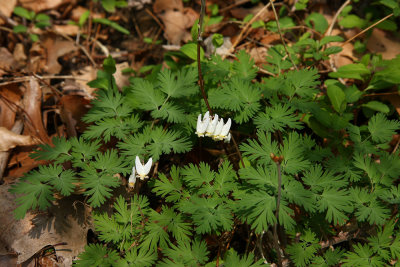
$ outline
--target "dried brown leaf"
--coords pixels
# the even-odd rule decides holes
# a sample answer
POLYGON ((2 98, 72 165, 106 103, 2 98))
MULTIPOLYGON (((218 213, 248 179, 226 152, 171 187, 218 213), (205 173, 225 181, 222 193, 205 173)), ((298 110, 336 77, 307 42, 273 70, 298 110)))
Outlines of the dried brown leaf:
POLYGON ((181 0, 156 0, 153 6, 154 11, 161 19, 165 26, 164 33, 164 37, 168 40, 170 44, 175 45, 179 45, 183 41, 187 41, 191 39, 191 35, 187 29, 191 27, 196 19, 198 18, 198 14, 194 10, 190 8, 183 8, 183 4, 181 0))
POLYGON ((47 72, 53 74, 57 74, 62 70, 62 66, 58 63, 58 58, 73 51, 77 50, 77 48, 74 43, 74 42, 66 40, 62 40, 53 35, 49 35, 42 41, 43 47, 47 48, 47 72))
POLYGON ((21 135, 17 134, 11 131, 4 127, 0 127, 0 151, 3 152, 9 151, 11 149, 17 146, 26 146, 36 144, 36 143, 32 137, 33 136, 21 135))
MULTIPOLYGON (((0 12, 5 16, 9 18, 11 15, 13 11, 17 1, 15 0, 0 0, 0 12)), ((4 24, 5 23, 3 19, 1 17, 0 19, 0 25, 4 24)))
POLYGON ((70 0, 19 0, 19 2, 24 8, 29 9, 35 11, 35 13, 37 13, 41 11, 51 9, 55 9, 60 6, 60 5, 65 4, 70 2, 70 0))
POLYGON ((397 37, 397 39, 390 34, 380 29, 374 28, 371 35, 368 40, 367 45, 367 49, 372 53, 378 53, 382 55, 382 58, 387 60, 395 58, 399 53, 400 51, 400 41, 397 37))

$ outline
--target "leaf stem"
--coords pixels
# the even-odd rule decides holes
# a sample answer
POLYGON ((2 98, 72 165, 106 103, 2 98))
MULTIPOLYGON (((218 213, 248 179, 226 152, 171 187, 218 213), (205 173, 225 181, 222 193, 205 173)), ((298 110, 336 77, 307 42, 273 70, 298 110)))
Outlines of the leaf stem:
POLYGON ((211 116, 213 115, 213 112, 209 104, 206 93, 205 94, 204 84, 204 80, 202 75, 201 64, 200 41, 201 43, 202 39, 202 36, 201 38, 202 33, 203 23, 205 11, 205 0, 201 0, 201 7, 200 16, 198 24, 198 28, 197 49, 197 56, 198 76, 200 89, 204 100, 208 110, 211 116))
POLYGON ((241 165, 242 163, 243 168, 245 168, 245 166, 242 155, 237 144, 235 139, 233 135, 231 133, 231 138, 235 147, 236 150, 240 159, 241 165))
POLYGON ((279 241, 278 233, 277 232, 278 220, 279 216, 279 212, 281 197, 281 186, 282 180, 281 169, 281 165, 279 161, 276 161, 277 168, 278 172, 278 189, 277 202, 275 214, 276 219, 276 223, 275 223, 273 228, 274 242, 275 249, 278 257, 278 266, 282 266, 282 260, 280 252, 279 241))
POLYGON ((287 46, 284 40, 280 26, 278 15, 276 11, 275 7, 273 3, 273 0, 268 1, 270 2, 275 18, 277 25, 277 27, 281 41, 288 56, 295 69, 298 70, 297 66, 293 60, 290 53, 289 52, 287 48, 287 46))

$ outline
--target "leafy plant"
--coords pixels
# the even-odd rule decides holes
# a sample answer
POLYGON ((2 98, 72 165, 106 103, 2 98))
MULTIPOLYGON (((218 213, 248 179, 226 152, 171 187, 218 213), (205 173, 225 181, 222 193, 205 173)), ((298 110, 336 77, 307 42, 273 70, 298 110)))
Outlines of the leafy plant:
MULTIPOLYGON (((17 5, 14 9, 13 13, 20 17, 29 20, 27 21, 31 21, 34 26, 40 29, 43 29, 51 25, 50 17, 48 15, 39 13, 40 14, 36 14, 34 11, 30 11, 22 7, 18 6, 17 5)), ((34 42, 38 41, 39 38, 37 34, 31 33, 30 34, 29 31, 28 27, 24 25, 20 24, 15 26, 14 25, 13 31, 16 33, 29 33, 30 39, 34 42)))
MULTIPOLYGON (((109 57, 103 62, 103 68, 89 85, 98 89, 90 111, 82 118, 89 125, 80 138, 55 138, 52 145, 41 145, 31 157, 48 162, 24 176, 10 191, 18 195, 15 216, 22 219, 28 210, 45 210, 58 197, 67 196, 80 190, 92 207, 94 224, 100 243, 88 245, 76 262, 77 266, 203 266, 223 264, 227 266, 259 266, 264 262, 281 262, 283 256, 296 266, 385 266, 399 260, 400 246, 398 218, 400 158, 390 143, 400 128, 400 123, 390 105, 371 98, 366 92, 389 89, 400 84, 398 77, 399 57, 388 61, 368 55, 359 62, 339 68, 325 76, 318 72, 318 64, 341 49, 326 44, 344 41, 338 36, 327 36, 318 39, 304 33, 291 48, 275 45, 269 49, 266 68, 272 75, 260 79, 255 63, 246 52, 240 51, 233 62, 216 55, 207 58, 202 55, 199 63, 204 75, 204 91, 199 91, 197 69, 191 64, 174 63, 171 69, 154 68, 148 77, 131 77, 129 86, 118 89, 114 79, 115 61, 109 57), (195 134, 197 116, 207 109, 210 117, 217 113, 232 120, 232 142, 225 145, 221 142, 199 141, 195 134), (120 187, 130 174, 136 155, 145 160, 152 158, 156 163, 148 183, 143 181, 131 197, 117 196, 115 188, 120 187), (108 200, 113 201, 113 213, 104 213, 97 209, 108 200), (201 156, 205 149, 214 153, 217 147, 222 156, 201 156), (343 240, 337 241, 345 230, 347 234, 343 240), (347 84, 341 83, 339 79, 350 79, 347 84), (200 100, 208 99, 209 107, 200 100)), ((322 17, 314 13, 307 17, 305 24, 322 34, 328 26, 322 17)), ((188 43, 177 54, 197 59, 196 43, 188 43)), ((293 21, 282 17, 280 21, 286 32, 293 21)), ((298 8, 306 5, 308 1, 299 1, 298 8)), ((275 28, 276 23, 267 23, 266 27, 275 28)))

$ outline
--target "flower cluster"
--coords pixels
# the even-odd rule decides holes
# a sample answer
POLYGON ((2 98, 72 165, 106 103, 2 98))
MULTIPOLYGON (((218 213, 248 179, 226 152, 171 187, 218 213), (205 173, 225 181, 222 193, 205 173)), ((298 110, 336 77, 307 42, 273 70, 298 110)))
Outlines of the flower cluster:
POLYGON ((152 159, 151 157, 145 165, 144 166, 141 162, 138 156, 136 156, 135 165, 132 169, 132 173, 129 178, 128 183, 129 183, 129 187, 133 188, 135 184, 136 180, 137 177, 143 180, 146 178, 148 178, 148 174, 150 171, 152 164, 152 159))
POLYGON ((198 137, 202 137, 206 136, 211 137, 216 141, 223 140, 227 143, 229 143, 231 138, 231 134, 229 132, 231 125, 231 119, 229 118, 225 124, 223 118, 219 118, 217 114, 211 118, 207 110, 202 120, 202 114, 199 114, 197 122, 196 133, 198 137))

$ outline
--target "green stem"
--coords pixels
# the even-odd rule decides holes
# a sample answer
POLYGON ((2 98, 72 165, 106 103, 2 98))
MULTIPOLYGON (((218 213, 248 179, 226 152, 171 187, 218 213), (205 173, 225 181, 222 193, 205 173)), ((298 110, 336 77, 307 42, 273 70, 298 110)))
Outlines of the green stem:
POLYGON ((279 216, 279 212, 281 197, 281 185, 282 181, 281 168, 280 161, 276 162, 278 173, 278 189, 277 202, 275 214, 276 219, 276 223, 275 223, 273 228, 274 242, 275 249, 278 257, 278 266, 282 267, 282 260, 280 252, 279 243, 279 239, 277 231, 278 222, 279 216))

